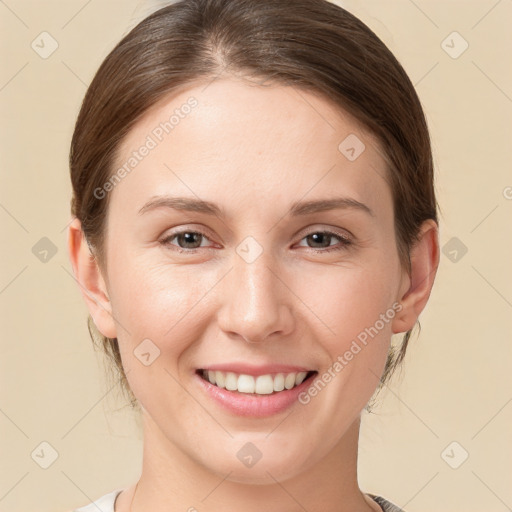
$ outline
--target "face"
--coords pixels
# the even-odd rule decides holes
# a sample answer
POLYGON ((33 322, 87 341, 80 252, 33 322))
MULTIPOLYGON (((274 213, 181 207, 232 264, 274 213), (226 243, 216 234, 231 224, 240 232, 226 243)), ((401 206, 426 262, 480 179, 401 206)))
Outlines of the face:
POLYGON ((111 189, 106 238, 106 284, 115 321, 104 334, 117 337, 130 386, 162 438, 208 470, 241 482, 268 482, 268 472, 280 479, 294 476, 333 453, 374 392, 383 370, 405 277, 399 262, 395 236, 391 189, 385 180, 387 170, 378 143, 354 120, 317 95, 285 86, 262 87, 239 80, 223 79, 190 87, 156 105, 130 132, 119 149, 116 170, 128 162, 133 167, 111 189), (240 383, 239 373, 248 385, 259 382, 261 392, 272 380, 279 390, 281 376, 293 385, 290 373, 307 372, 307 380, 293 389, 250 395, 208 384, 197 371, 210 368, 220 371, 219 384, 240 383), (254 446, 263 456, 253 468, 240 463, 242 457, 255 454, 254 446), (174 198, 210 203, 190 210, 174 198), (342 200, 328 208, 314 208, 315 201, 342 200))

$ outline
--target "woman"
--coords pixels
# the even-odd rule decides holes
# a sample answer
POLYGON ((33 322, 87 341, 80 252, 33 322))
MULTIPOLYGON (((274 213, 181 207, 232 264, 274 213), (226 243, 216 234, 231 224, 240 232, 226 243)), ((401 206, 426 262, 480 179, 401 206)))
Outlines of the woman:
POLYGON ((352 512, 401 510, 383 497, 360 491, 356 475, 360 415, 403 360, 411 332, 429 297, 439 261, 437 210, 429 134, 420 102, 404 70, 383 43, 364 24, 343 9, 324 0, 186 0, 161 9, 137 25, 106 58, 87 91, 74 131, 70 158, 73 199, 68 241, 73 269, 90 312, 89 328, 118 366, 125 389, 142 414, 144 437, 143 467, 140 479, 127 489, 118 489, 77 511, 291 511, 352 512), (391 348, 391 335, 405 333, 400 349, 391 348))

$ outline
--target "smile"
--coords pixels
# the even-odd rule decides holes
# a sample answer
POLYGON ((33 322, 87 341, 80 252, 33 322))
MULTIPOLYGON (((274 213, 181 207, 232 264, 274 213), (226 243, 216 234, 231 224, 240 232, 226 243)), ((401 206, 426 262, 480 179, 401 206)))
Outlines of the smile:
POLYGON ((312 366, 293 365, 276 362, 270 363, 256 364, 254 360, 250 363, 244 361, 234 361, 230 362, 215 363, 195 369, 195 382, 212 404, 231 415, 258 418, 262 418, 285 412, 291 407, 299 404, 298 396, 308 388, 319 373, 315 370, 308 370, 312 366))
POLYGON ((200 369, 197 372, 202 378, 219 388, 241 393, 260 395, 267 395, 279 393, 285 390, 289 390, 299 385, 307 379, 317 373, 316 371, 309 371, 269 374, 254 376, 246 374, 240 374, 233 372, 226 372, 218 370, 206 370, 200 369))

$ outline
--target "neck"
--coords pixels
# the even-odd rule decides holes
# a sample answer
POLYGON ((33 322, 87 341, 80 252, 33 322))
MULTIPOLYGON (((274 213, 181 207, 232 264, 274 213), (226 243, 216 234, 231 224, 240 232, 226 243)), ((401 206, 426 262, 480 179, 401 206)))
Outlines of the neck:
POLYGON ((209 512, 233 512, 241 510, 245 512, 259 512, 263 510, 270 512, 304 512, 367 512, 382 509, 360 491, 357 481, 357 452, 360 423, 360 416, 353 423, 327 456, 313 463, 305 470, 290 471, 290 467, 282 468, 283 477, 276 470, 263 472, 266 476, 256 481, 237 481, 233 471, 219 475, 183 451, 166 437, 144 410, 143 415, 144 439, 143 469, 132 504, 131 512, 150 510, 156 512, 184 510, 188 511, 205 510, 209 512))

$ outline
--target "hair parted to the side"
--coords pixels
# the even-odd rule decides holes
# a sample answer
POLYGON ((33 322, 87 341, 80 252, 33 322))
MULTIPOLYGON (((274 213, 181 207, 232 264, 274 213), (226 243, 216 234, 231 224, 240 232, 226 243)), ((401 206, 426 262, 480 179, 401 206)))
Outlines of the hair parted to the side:
MULTIPOLYGON (((104 60, 87 90, 77 120, 70 148, 70 168, 73 193, 70 211, 81 221, 84 234, 101 269, 107 271, 104 239, 109 197, 98 199, 93 192, 108 181, 115 170, 116 153, 124 137, 149 108, 170 94, 198 82, 206 83, 221 75, 233 75, 255 81, 289 86, 317 93, 359 121, 381 144, 388 167, 387 180, 392 191, 398 255, 403 268, 410 272, 410 251, 417 240, 421 223, 429 218, 437 221, 437 202, 435 197, 432 152, 426 119, 414 87, 403 68, 381 40, 362 22, 344 9, 326 0, 183 0, 164 7, 143 20, 124 37, 104 60)), ((89 316, 88 324, 93 341, 101 346, 112 359, 132 406, 138 407, 123 370, 117 339, 102 336, 89 316)), ((366 408, 369 412, 376 396, 402 362, 413 330, 406 332, 399 346, 391 345, 383 375, 372 400, 366 408)))

